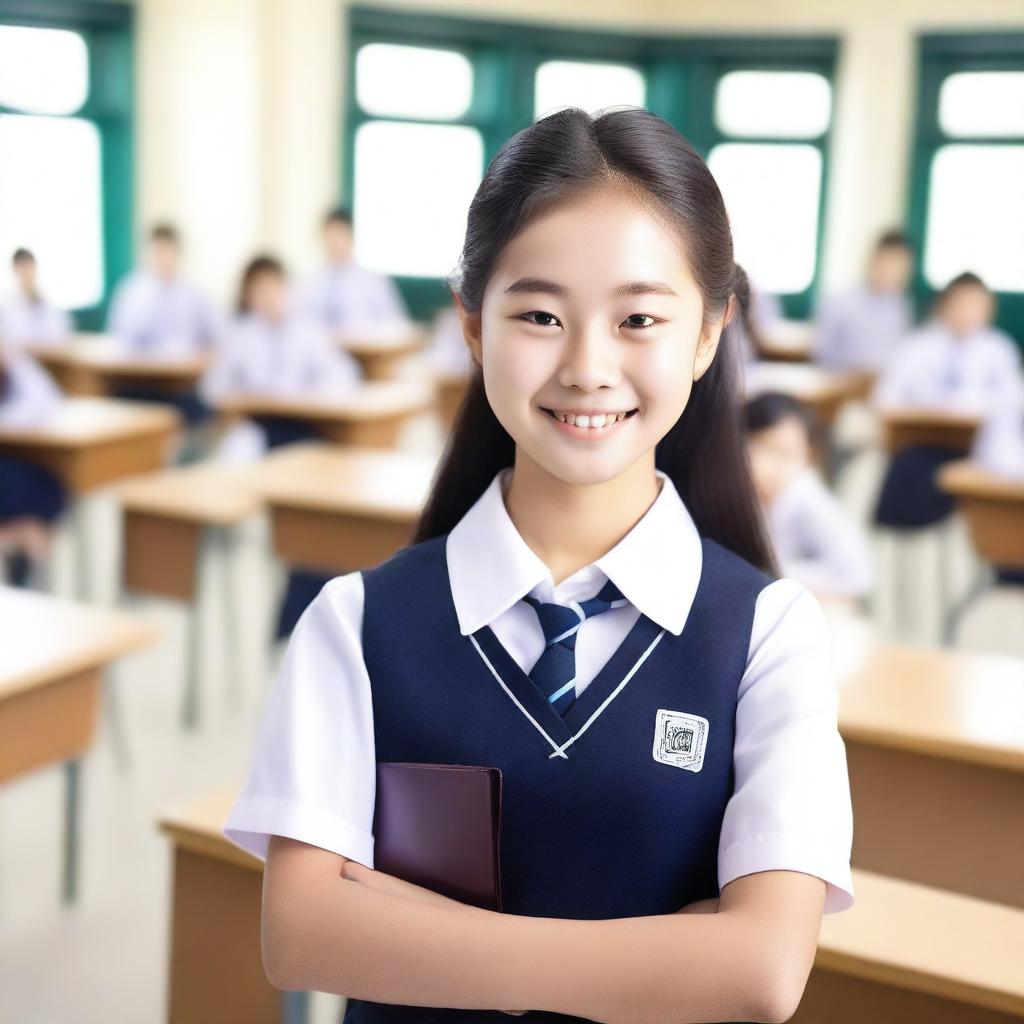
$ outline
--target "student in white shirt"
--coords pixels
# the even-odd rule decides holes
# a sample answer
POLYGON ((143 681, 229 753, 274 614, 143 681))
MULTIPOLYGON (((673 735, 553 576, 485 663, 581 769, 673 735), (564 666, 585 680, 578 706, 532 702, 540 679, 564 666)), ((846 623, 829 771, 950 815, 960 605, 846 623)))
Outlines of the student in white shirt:
MULTIPOLYGON (((53 528, 66 506, 66 494, 58 478, 46 469, 16 456, 0 453, 0 555, 4 557, 7 580, 16 585, 27 585, 34 574, 38 577, 44 570, 49 553, 53 528)), ((0 344, 0 427, 32 427, 45 423, 54 413, 62 400, 62 395, 47 372, 23 352, 0 344)))
POLYGON ((406 334, 413 325, 400 292, 391 278, 355 262, 353 258, 353 223, 350 211, 344 207, 328 211, 323 223, 323 240, 325 263, 299 283, 296 290, 296 307, 319 320, 329 328, 339 340, 406 334))
POLYGON ((0 341, 10 347, 22 348, 26 347, 41 348, 53 347, 68 340, 71 332, 71 322, 68 314, 46 302, 38 288, 36 259, 32 251, 20 247, 13 253, 12 262, 15 288, 0 301, 0 341))
MULTIPOLYGON (((996 299, 978 276, 966 271, 950 281, 937 298, 933 319, 907 336, 874 388, 873 400, 880 409, 917 408, 982 416, 990 408, 1011 400, 1019 385, 1022 367, 1019 349, 1010 337, 992 325, 996 299)), ((931 445, 913 445, 893 456, 884 479, 875 513, 876 524, 909 530, 942 521, 952 512, 955 501, 934 482, 939 466, 963 455, 957 450, 931 445)))
POLYGON ((434 318, 430 340, 427 349, 427 358, 432 368, 440 373, 451 376, 462 375, 468 376, 471 370, 472 360, 464 340, 461 323, 457 310, 454 306, 449 306, 437 312, 434 318))
MULTIPOLYGON (((335 344, 323 326, 305 314, 290 308, 287 276, 283 264, 272 255, 257 255, 246 266, 241 277, 236 313, 200 384, 200 395, 209 406, 230 395, 289 397, 339 396, 351 392, 362 380, 359 361, 335 344)), ((282 444, 319 437, 309 422, 279 417, 254 417, 245 427, 246 434, 256 438, 253 455, 282 444)), ((236 441, 228 441, 228 448, 233 449, 236 441)))
POLYGON ((771 578, 772 559, 751 482, 739 422, 739 359, 722 357, 724 327, 748 298, 736 270, 724 200, 703 159, 670 124, 641 108, 614 108, 595 117, 569 106, 516 133, 491 162, 470 209, 463 258, 449 282, 475 365, 467 399, 411 543, 382 564, 332 579, 299 622, 261 721, 247 780, 225 827, 228 838, 266 860, 262 906, 264 965, 277 987, 346 993, 349 1024, 418 1020, 501 1021, 500 1012, 527 1010, 534 1019, 762 1020, 786 1019, 794 1012, 811 966, 822 915, 852 905, 850 796, 826 623, 816 600, 798 581, 771 578), (373 869, 375 764, 388 761, 489 765, 503 770, 501 861, 504 913, 482 910, 373 869))
POLYGON ((907 236, 900 230, 890 230, 881 235, 873 248, 868 264, 865 282, 856 288, 823 298, 818 312, 814 348, 815 361, 830 369, 881 372, 913 324, 913 306, 907 290, 913 265, 913 248, 907 236))
POLYGON ((793 396, 777 392, 764 392, 749 400, 744 413, 754 484, 766 516, 769 533, 782 573, 805 584, 820 599, 851 599, 866 596, 872 582, 871 553, 867 540, 823 481, 812 461, 817 424, 810 410, 793 396))

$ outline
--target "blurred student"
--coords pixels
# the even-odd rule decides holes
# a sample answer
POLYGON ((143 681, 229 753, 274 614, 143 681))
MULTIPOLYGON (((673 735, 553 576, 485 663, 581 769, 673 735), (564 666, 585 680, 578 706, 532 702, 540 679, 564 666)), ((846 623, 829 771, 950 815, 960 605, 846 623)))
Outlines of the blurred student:
MULTIPOLYGON (((200 384, 200 396, 211 405, 229 396, 314 397, 346 394, 361 382, 361 366, 355 358, 336 345, 322 324, 290 307, 287 276, 281 261, 269 255, 258 255, 247 264, 241 277, 236 312, 200 384)), ((319 436, 308 422, 280 417, 254 417, 227 437, 221 447, 222 458, 257 457, 264 449, 319 436)))
POLYGON ((780 392, 764 392, 749 400, 745 409, 745 424, 754 486, 764 511, 770 537, 783 574, 804 584, 821 599, 853 599, 867 594, 872 582, 870 545, 854 522, 850 519, 815 468, 812 461, 817 426, 810 410, 798 400, 780 392))
POLYGON ((427 357, 431 367, 439 373, 449 376, 469 376, 472 365, 472 358, 464 337, 461 321, 454 306, 450 306, 439 311, 434 318, 430 339, 427 349, 427 357))
POLYGON ((971 455, 971 459, 994 474, 1012 479, 1024 479, 1024 377, 1021 377, 1015 393, 1005 400, 994 404, 984 417, 975 438, 971 455))
POLYGON ((222 330, 221 319, 214 305, 202 291, 181 276, 180 270, 181 246, 177 230, 169 224, 158 224, 151 229, 148 240, 145 265, 135 270, 119 283, 114 293, 108 318, 107 330, 132 354, 167 358, 186 357, 211 349, 222 330))
POLYGON ((856 288, 824 298, 819 309, 814 346, 815 361, 830 369, 881 372, 913 324, 913 306, 907 290, 913 265, 913 248, 907 236, 899 230, 890 230, 880 236, 872 249, 864 283, 856 288))
POLYGON ((391 278, 356 263, 353 259, 353 225, 351 213, 346 208, 335 208, 327 214, 323 223, 324 264, 301 282, 296 290, 296 307, 327 325, 338 341, 353 337, 390 336, 407 333, 413 325, 399 290, 391 278))
MULTIPOLYGON (((38 585, 45 585, 44 574, 50 547, 52 529, 66 506, 65 490, 59 480, 46 469, 14 456, 0 453, 0 553, 3 557, 6 579, 17 586, 27 585, 34 576, 38 585)), ((62 395, 48 374, 29 355, 0 344, 0 426, 33 427, 46 422, 61 403, 62 395)))
MULTIPOLYGON (((1020 382, 1021 358, 1014 340, 991 324, 995 311, 995 297, 978 276, 967 271, 952 279, 937 297, 932 320, 908 334, 877 383, 872 399, 880 409, 915 408, 982 416, 992 408, 1012 401, 1020 382)), ((963 455, 958 450, 932 445, 911 445, 893 457, 884 478, 874 518, 879 525, 910 529, 940 522, 952 512, 954 500, 934 482, 938 467, 963 455)))
POLYGON ((0 300, 0 341, 11 347, 22 348, 26 347, 41 348, 53 347, 69 339, 71 331, 71 321, 68 314, 48 303, 39 291, 37 276, 37 264, 34 254, 26 248, 19 248, 13 253, 12 264, 15 287, 0 300))

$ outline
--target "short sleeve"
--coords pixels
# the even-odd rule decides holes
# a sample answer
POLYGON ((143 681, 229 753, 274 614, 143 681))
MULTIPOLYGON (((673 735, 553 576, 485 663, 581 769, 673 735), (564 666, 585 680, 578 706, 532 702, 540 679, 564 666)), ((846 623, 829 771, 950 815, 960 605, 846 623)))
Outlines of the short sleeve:
POLYGON ((373 867, 372 823, 375 798, 376 768, 370 682, 362 655, 363 581, 358 571, 330 580, 302 615, 287 646, 279 674, 263 708, 244 786, 230 813, 222 833, 235 844, 265 860, 270 834, 291 837, 373 867))
POLYGON ((738 877, 767 870, 792 870, 821 877, 827 884, 824 913, 846 910, 855 902, 850 865, 853 822, 845 746, 838 730, 838 690, 831 658, 830 632, 819 604, 807 589, 790 578, 769 583, 757 599, 746 670, 740 683, 734 743, 735 789, 725 809, 718 854, 719 888, 738 877))

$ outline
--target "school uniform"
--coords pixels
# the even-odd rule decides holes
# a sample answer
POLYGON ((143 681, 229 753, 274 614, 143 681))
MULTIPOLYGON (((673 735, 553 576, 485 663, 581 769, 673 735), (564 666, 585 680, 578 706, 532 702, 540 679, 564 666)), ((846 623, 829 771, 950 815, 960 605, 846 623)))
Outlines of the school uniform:
MULTIPOLYGON (((45 423, 62 401, 61 393, 45 370, 26 354, 8 350, 0 361, 0 426, 30 427, 45 423)), ((66 494, 58 478, 47 470, 15 456, 0 453, 0 526, 17 519, 30 518, 50 523, 58 519, 66 506, 66 494)))
MULTIPOLYGON (((983 416, 992 407, 1011 400, 1019 386, 1022 367, 1020 354, 1012 338, 996 328, 987 327, 959 340, 940 322, 934 321, 909 334, 876 384, 872 399, 879 408, 925 408, 983 416)), ((901 528, 923 527, 941 521, 953 512, 954 499, 939 489, 934 479, 939 467, 963 454, 953 449, 931 445, 914 445, 903 450, 891 459, 875 511, 875 521, 880 525, 901 528)))
MULTIPOLYGON (((501 857, 504 909, 511 914, 588 919, 673 913, 687 903, 716 896, 731 879, 761 870, 792 869, 816 875, 827 882, 826 913, 847 909, 854 900, 849 861, 852 821, 844 745, 837 729, 837 690, 830 663, 828 630, 817 602, 798 582, 772 579, 699 533, 670 479, 658 470, 661 492, 636 526, 609 552, 554 587, 549 569, 520 537, 501 496, 509 469, 500 471, 450 533, 407 547, 374 568, 337 577, 328 583, 297 625, 260 723, 246 782, 223 829, 228 839, 263 859, 271 833, 292 837, 372 866, 376 762, 395 761, 488 765, 503 770, 501 857), (561 713, 529 673, 546 660, 548 635, 533 601, 582 609, 611 583, 624 596, 599 615, 582 619, 576 637, 572 704, 561 713)), ((400 1008, 353 998, 345 1021, 507 1021, 501 1012, 400 1008)), ((535 1011, 525 1017, 539 1021, 583 1020, 535 1011)))
POLYGON ((40 347, 52 347, 68 340, 71 330, 71 320, 67 313, 51 305, 41 298, 34 301, 18 288, 0 300, 0 341, 6 344, 9 349, 20 349, 27 346, 40 347))
POLYGON ((298 283, 295 295, 296 308, 335 330, 356 329, 371 334, 375 332, 392 333, 397 329, 407 329, 412 324, 400 292, 391 278, 351 261, 340 264, 326 263, 298 283))
POLYGON ((828 369, 882 372, 899 344, 911 329, 913 322, 913 307, 909 296, 902 292, 876 291, 865 285, 844 292, 825 297, 819 308, 814 344, 815 361, 828 369))

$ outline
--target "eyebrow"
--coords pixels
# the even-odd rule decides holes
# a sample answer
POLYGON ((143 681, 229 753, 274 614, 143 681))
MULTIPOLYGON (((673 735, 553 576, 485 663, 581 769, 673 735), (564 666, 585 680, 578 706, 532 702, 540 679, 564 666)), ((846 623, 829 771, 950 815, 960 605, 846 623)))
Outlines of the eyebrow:
MULTIPOLYGON (((504 289, 504 294, 527 293, 544 293, 562 297, 567 296, 569 291, 565 286, 549 280, 535 277, 522 277, 504 289)), ((612 290, 611 297, 657 294, 678 297, 678 293, 667 284, 660 281, 634 281, 621 284, 612 290)))

